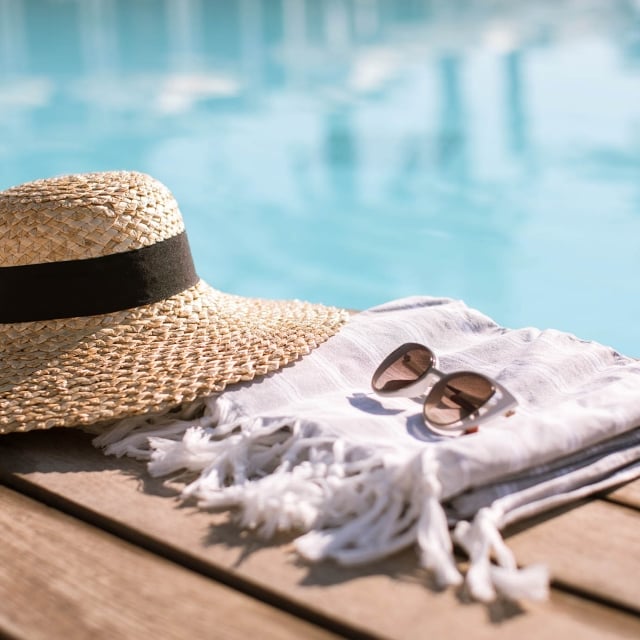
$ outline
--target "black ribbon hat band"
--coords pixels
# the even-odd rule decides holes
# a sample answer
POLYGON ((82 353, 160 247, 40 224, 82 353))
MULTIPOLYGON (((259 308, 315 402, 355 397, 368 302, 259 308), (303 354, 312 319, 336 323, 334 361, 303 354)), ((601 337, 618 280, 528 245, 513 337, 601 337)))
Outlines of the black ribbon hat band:
POLYGON ((105 314, 150 304, 169 298, 196 284, 199 280, 195 270, 186 234, 184 232, 170 238, 136 250, 93 258, 0 268, 0 323, 25 322, 105 314))

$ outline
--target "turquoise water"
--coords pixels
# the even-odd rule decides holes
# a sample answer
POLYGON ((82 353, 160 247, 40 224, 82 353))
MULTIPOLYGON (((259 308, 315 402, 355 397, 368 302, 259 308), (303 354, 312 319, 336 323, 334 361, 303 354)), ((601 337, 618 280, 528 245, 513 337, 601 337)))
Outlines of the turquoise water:
POLYGON ((200 274, 217 288, 243 295, 310 299, 359 309, 404 295, 423 294, 461 298, 508 326, 555 327, 640 357, 640 133, 640 4, 628 1, 559 1, 246 0, 234 2, 127 0, 0 0, 0 188, 35 178, 64 173, 123 168, 148 172, 169 185, 181 204, 200 274))

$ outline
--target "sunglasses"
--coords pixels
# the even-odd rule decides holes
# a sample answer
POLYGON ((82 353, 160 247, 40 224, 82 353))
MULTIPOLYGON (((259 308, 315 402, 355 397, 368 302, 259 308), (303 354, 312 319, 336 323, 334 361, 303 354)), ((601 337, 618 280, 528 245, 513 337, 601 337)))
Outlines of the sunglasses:
POLYGON ((426 394, 423 405, 423 417, 426 424, 435 433, 452 436, 476 432, 480 424, 498 415, 511 415, 518 401, 498 382, 480 373, 463 371, 446 374, 437 369, 437 357, 431 349, 417 343, 406 343, 388 355, 373 374, 371 385, 376 394, 387 396, 417 397, 426 394))

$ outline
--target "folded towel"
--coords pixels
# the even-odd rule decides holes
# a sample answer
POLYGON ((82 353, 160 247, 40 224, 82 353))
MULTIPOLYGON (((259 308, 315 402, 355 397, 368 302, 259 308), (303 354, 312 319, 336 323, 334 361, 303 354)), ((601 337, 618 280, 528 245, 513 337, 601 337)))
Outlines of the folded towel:
POLYGON ((498 531, 515 521, 640 475, 640 363, 607 347, 554 330, 506 329, 457 300, 417 297, 394 301, 355 315, 343 330, 299 362, 256 382, 239 385, 165 415, 130 418, 116 423, 94 441, 108 453, 147 459, 149 471, 157 477, 188 469, 197 475, 184 489, 184 497, 195 497, 202 508, 238 508, 241 526, 255 528, 268 537, 279 529, 303 532, 296 540, 297 551, 311 562, 329 558, 344 564, 367 563, 413 544, 419 551, 419 560, 443 586, 463 582, 452 551, 454 542, 467 552, 471 562, 465 578, 471 595, 488 602, 499 593, 511 598, 544 598, 549 577, 543 566, 519 568, 498 531), (443 372, 467 369, 483 373, 501 382, 519 401, 515 415, 493 419, 476 433, 455 438, 434 435, 423 424, 420 399, 377 397, 370 389, 371 375, 385 356, 405 341, 423 343, 436 352, 443 372))

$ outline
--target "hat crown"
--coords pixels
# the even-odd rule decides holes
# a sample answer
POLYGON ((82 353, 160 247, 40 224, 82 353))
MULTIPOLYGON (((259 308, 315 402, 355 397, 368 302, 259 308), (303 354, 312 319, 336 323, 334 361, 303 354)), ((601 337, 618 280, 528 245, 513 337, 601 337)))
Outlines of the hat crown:
POLYGON ((119 171, 79 174, 38 180, 14 187, 0 192, 0 267, 4 267, 92 258, 139 249, 172 237, 184 231, 184 224, 176 202, 170 191, 160 182, 145 174, 134 172, 119 171))

